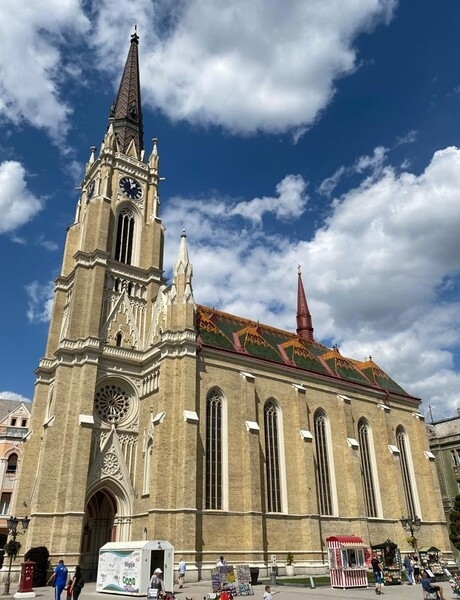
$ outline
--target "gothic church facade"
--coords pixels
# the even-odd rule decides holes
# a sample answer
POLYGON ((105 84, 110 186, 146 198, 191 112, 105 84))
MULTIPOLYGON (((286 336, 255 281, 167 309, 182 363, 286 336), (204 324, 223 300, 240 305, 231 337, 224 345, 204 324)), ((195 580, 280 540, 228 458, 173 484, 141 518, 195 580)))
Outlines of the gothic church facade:
POLYGON ((316 341, 300 272, 297 277, 298 297, 295 334, 196 304, 192 288, 192 269, 185 234, 181 238, 170 284, 163 277, 164 230, 159 212, 159 159, 156 139, 148 156, 144 153, 137 36, 133 34, 118 94, 99 153, 93 148, 87 164, 74 222, 68 230, 61 272, 55 282, 55 296, 45 354, 38 365, 30 432, 24 447, 15 506, 16 516, 28 515, 32 518, 22 547, 47 546, 53 563, 62 557, 69 566, 80 564, 91 577, 96 573, 99 548, 108 541, 167 539, 187 562, 189 579, 203 577, 222 553, 230 564, 246 563, 267 568, 274 553, 282 565, 288 552, 293 552, 297 567, 313 567, 327 563, 325 540, 329 535, 354 534, 373 545, 391 537, 403 550, 409 548, 400 518, 407 515, 422 518, 418 544, 449 548, 436 470, 430 453, 420 405, 370 359, 362 362, 347 358, 316 341))

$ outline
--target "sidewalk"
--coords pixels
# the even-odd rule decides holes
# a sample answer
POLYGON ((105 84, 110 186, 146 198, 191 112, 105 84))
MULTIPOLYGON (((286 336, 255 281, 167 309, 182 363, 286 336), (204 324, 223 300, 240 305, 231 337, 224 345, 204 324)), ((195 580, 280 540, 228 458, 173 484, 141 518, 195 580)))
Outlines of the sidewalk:
MULTIPOLYGON (((282 585, 281 578, 278 585, 271 586, 273 591, 278 591, 279 595, 276 600, 298 600, 302 597, 316 598, 321 597, 334 599, 339 598, 343 600, 358 598, 364 600, 375 600, 376 596, 373 587, 365 588, 339 589, 327 587, 319 587, 312 589, 308 587, 291 585, 282 585)), ((392 586, 384 586, 383 593, 387 600, 423 600, 422 586, 401 584, 392 586)), ((212 592, 211 581, 202 581, 195 583, 185 583, 181 590, 176 585, 175 594, 177 600, 201 600, 206 599, 208 593, 212 592)), ((146 598, 134 596, 96 592, 96 585, 94 581, 85 584, 80 596, 80 600, 124 600, 131 598, 146 598)), ((49 586, 34 589, 36 596, 39 600, 54 600, 54 588, 49 586)), ((254 596, 248 596, 247 600, 261 600, 264 591, 264 587, 268 582, 264 581, 254 587, 254 596)), ((453 596, 449 582, 440 583, 444 589, 445 599, 450 600, 453 596)), ((11 585, 11 597, 16 591, 16 585, 11 585)), ((61 600, 66 600, 65 592, 62 593, 61 600)))

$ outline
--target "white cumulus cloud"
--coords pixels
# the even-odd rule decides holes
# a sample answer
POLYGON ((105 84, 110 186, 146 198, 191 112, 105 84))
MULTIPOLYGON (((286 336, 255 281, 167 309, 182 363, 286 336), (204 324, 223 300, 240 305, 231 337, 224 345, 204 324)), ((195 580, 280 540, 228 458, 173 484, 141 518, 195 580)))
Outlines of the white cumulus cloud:
POLYGON ((33 195, 27 188, 26 176, 26 172, 23 166, 17 161, 6 161, 0 164, 0 212, 2 215, 0 222, 0 234, 12 232, 34 218, 43 207, 41 200, 33 195))

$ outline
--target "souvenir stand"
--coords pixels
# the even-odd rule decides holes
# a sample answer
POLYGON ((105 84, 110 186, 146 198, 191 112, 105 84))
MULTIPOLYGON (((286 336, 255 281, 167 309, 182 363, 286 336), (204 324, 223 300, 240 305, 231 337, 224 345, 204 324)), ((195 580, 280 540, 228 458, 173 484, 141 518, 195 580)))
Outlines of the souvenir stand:
POLYGON ((365 557, 369 552, 362 539, 356 536, 332 536, 326 539, 327 544, 331 586, 333 588, 345 588, 368 587, 367 572, 365 557))
POLYGON ((433 574, 436 581, 441 581, 445 580, 445 575, 443 566, 441 561, 441 557, 442 553, 437 547, 432 546, 430 547, 423 547, 419 549, 419 555, 422 568, 428 568, 433 574))
POLYGON ((401 556, 397 544, 388 539, 385 542, 371 546, 372 551, 382 564, 383 568, 384 585, 401 584, 401 556))
POLYGON ((211 574, 212 587, 213 593, 207 595, 208 600, 230 600, 231 597, 238 596, 244 596, 253 595, 254 593, 251 583, 250 565, 238 565, 236 568, 236 576, 233 565, 225 565, 214 569, 211 574))

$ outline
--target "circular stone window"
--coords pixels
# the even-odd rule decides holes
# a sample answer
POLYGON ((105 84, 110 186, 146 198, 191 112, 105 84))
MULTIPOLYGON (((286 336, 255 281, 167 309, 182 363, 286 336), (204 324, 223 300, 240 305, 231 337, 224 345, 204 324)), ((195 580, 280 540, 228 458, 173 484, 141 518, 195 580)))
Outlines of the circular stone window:
POLYGON ((128 394, 120 385, 112 384, 108 384, 100 388, 96 393, 94 401, 95 412, 98 418, 103 421, 110 424, 115 424, 125 420, 129 414, 132 405, 131 400, 128 394))

